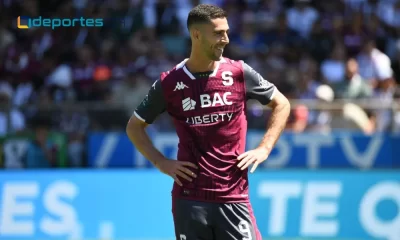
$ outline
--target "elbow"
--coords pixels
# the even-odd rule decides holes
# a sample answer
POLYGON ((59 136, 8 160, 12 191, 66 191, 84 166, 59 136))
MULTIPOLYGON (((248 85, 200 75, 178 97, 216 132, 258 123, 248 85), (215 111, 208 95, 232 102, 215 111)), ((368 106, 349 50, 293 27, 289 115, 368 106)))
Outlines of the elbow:
POLYGON ((134 134, 138 128, 138 123, 134 120, 136 119, 130 118, 126 126, 126 133, 131 140, 134 134))
POLYGON ((285 109, 290 112, 291 108, 291 104, 289 100, 285 97, 282 104, 284 109, 285 109))
POLYGON ((267 105, 272 109, 279 109, 279 111, 281 111, 290 112, 291 106, 290 101, 281 93, 277 90, 276 89, 276 93, 274 97, 270 103, 267 105))
POLYGON ((126 129, 125 130, 127 135, 129 136, 132 131, 133 127, 132 125, 134 124, 131 123, 131 119, 130 119, 127 124, 126 127, 126 129))
POLYGON ((291 109, 291 105, 289 100, 286 98, 284 99, 283 99, 281 103, 277 105, 277 110, 278 108, 281 113, 282 113, 281 115, 284 120, 285 118, 285 121, 287 121, 289 117, 291 109))
POLYGON ((140 120, 134 116, 130 118, 126 126, 126 128, 125 130, 128 137, 132 140, 135 136, 136 134, 134 133, 139 133, 140 131, 144 131, 147 125, 146 123, 140 120))

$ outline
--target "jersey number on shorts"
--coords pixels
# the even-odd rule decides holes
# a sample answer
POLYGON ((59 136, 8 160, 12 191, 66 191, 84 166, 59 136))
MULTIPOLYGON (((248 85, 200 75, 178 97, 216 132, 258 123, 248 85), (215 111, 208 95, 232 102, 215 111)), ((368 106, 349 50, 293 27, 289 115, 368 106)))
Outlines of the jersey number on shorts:
POLYGON ((243 220, 239 223, 238 227, 239 229, 239 231, 246 237, 243 237, 243 240, 252 240, 252 236, 250 227, 248 223, 249 222, 247 222, 243 220))
POLYGON ((184 234, 180 234, 180 240, 187 240, 186 237, 186 235, 184 234))

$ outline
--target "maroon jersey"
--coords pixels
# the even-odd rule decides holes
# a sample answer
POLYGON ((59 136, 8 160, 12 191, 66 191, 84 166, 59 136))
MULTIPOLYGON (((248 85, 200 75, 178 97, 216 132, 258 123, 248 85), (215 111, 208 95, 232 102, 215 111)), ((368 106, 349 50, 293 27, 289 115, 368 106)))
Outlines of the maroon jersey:
POLYGON ((160 78, 153 85, 146 97, 133 114, 150 125, 161 112, 167 111, 172 118, 174 122, 179 140, 177 161, 191 161, 198 166, 197 177, 191 182, 182 179, 183 187, 175 183, 172 192, 173 197, 192 200, 229 203, 238 202, 248 202, 248 181, 247 170, 242 171, 237 166, 238 162, 237 157, 245 151, 245 144, 247 127, 246 110, 246 99, 255 99, 264 104, 268 104, 272 98, 276 87, 263 78, 254 70, 242 61, 235 61, 224 57, 213 72, 197 73, 191 73, 185 66, 186 59, 170 71, 162 73, 160 78))

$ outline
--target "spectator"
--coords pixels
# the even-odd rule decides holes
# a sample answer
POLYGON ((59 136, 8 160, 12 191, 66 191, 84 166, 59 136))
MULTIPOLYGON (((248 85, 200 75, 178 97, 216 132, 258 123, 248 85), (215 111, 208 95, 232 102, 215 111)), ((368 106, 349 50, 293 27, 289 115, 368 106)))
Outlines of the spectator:
POLYGON ((311 0, 295 0, 295 6, 287 11, 287 15, 288 23, 290 28, 296 31, 302 36, 304 37, 308 37, 311 31, 312 27, 319 16, 318 11, 311 6, 310 5, 311 0))
POLYGON ((88 115, 87 111, 82 110, 78 110, 67 108, 60 112, 58 116, 55 119, 55 121, 57 128, 66 134, 68 144, 67 151, 69 166, 72 167, 83 167, 85 164, 84 158, 85 150, 84 150, 86 137, 85 136, 89 129, 91 122, 88 115))
POLYGON ((135 109, 135 108, 145 96, 147 94, 148 90, 151 86, 151 82, 143 73, 141 74, 132 72, 128 75, 124 81, 116 85, 113 90, 111 98, 113 102, 117 104, 121 104, 126 112, 127 116, 131 115, 135 109))
POLYGON ((333 84, 338 82, 342 80, 345 76, 345 50, 341 45, 337 45, 333 50, 330 57, 321 63, 321 70, 323 81, 328 84, 333 84))
POLYGON ((263 42, 264 42, 263 35, 255 29, 255 26, 251 23, 247 23, 243 23, 239 33, 232 36, 231 39, 231 44, 230 49, 234 55, 241 59, 245 58, 248 56, 253 55, 257 51, 262 51, 263 47, 264 47, 263 42))
POLYGON ((48 72, 47 76, 45 80, 45 84, 46 88, 48 88, 53 101, 59 103, 67 100, 72 97, 71 93, 72 94, 73 74, 71 67, 63 62, 57 54, 53 52, 47 52, 44 57, 43 62, 43 66, 48 72))
POLYGON ((365 40, 367 36, 366 35, 367 33, 364 26, 363 21, 363 15, 360 13, 356 13, 351 16, 351 21, 347 25, 344 30, 343 37, 343 42, 347 50, 349 57, 354 57, 358 54, 359 54, 362 49, 365 40))
MULTIPOLYGON (((332 113, 330 109, 321 109, 323 110, 315 111, 314 113, 314 117, 312 120, 310 128, 311 130, 316 131, 322 133, 327 133, 331 132, 332 128, 331 129, 332 117, 332 113)), ((317 98, 317 101, 321 103, 329 103, 333 101, 334 97, 334 92, 333 90, 330 86, 326 85, 319 85, 315 90, 315 94, 317 98)))
POLYGON ((319 62, 321 62, 327 58, 330 53, 331 53, 334 46, 334 39, 332 39, 330 35, 328 30, 324 29, 322 26, 322 22, 318 19, 314 24, 312 29, 310 35, 309 39, 306 44, 309 52, 312 56, 313 58, 319 62))
POLYGON ((56 167, 57 163, 56 162, 56 158, 57 150, 55 145, 49 138, 49 123, 40 119, 35 125, 34 135, 34 139, 29 145, 27 149, 26 156, 26 168, 30 169, 37 168, 49 168, 56 167))
POLYGON ((8 46, 10 46, 15 40, 15 38, 13 34, 7 29, 5 25, 5 21, 0 20, 0 56, 3 56, 8 46))
POLYGON ((300 73, 300 78, 298 82, 297 90, 297 94, 296 98, 305 100, 316 99, 316 90, 319 85, 312 77, 310 74, 306 73, 302 73, 301 75, 300 73))
POLYGON ((7 136, 9 134, 17 133, 25 130, 25 117, 21 111, 11 105, 11 99, 13 95, 13 90, 11 86, 7 83, 3 82, 0 86, 0 105, 3 109, 0 110, 0 136, 3 137, 7 136), (11 110, 9 111, 6 109, 11 106, 11 110))
MULTIPOLYGON (((263 41, 267 46, 271 46, 279 44, 284 45, 294 46, 298 46, 303 44, 304 40, 299 34, 299 33, 294 30, 289 28, 286 14, 279 14, 277 20, 277 22, 276 26, 272 27, 264 34, 264 38, 263 41)), ((258 48, 257 51, 259 50, 258 48)))
POLYGON ((395 94, 397 90, 396 84, 393 78, 391 77, 389 78, 384 78, 378 82, 377 88, 375 92, 375 97, 377 102, 379 102, 382 107, 381 109, 377 110, 376 117, 377 115, 377 130, 381 132, 386 131, 390 131, 391 123, 393 119, 393 113, 391 107, 392 102, 393 104, 395 94))
POLYGON ((394 72, 395 79, 396 79, 398 84, 400 84, 400 39, 397 41, 396 48, 395 56, 392 63, 392 67, 394 72))
POLYGON ((94 53, 93 49, 89 46, 84 46, 76 50, 77 58, 77 63, 72 66, 73 71, 74 87, 77 92, 77 96, 78 100, 89 100, 92 93, 92 87, 94 83, 93 75, 94 77, 95 64, 94 53))
POLYGON ((359 71, 361 76, 374 86, 377 86, 378 82, 379 81, 385 78, 387 78, 386 74, 391 74, 389 69, 391 69, 391 61, 387 55, 377 48, 374 40, 369 39, 364 43, 363 50, 357 57, 357 59, 359 66, 359 71))
POLYGON ((336 97, 340 99, 364 99, 372 97, 373 91, 371 86, 359 75, 358 68, 358 62, 354 59, 348 59, 346 66, 346 74, 345 79, 341 81, 334 85, 334 89, 336 93, 336 97))
POLYGON ((288 121, 288 123, 286 129, 295 133, 300 133, 304 132, 307 128, 308 124, 308 119, 309 113, 308 108, 304 105, 301 105, 297 106, 292 110, 291 115, 288 121))

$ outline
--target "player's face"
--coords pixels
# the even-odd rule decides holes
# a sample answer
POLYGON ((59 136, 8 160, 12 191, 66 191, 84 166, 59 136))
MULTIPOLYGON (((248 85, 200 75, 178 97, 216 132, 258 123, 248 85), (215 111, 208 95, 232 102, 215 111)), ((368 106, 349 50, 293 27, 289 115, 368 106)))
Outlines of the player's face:
POLYGON ((220 18, 216 19, 213 19, 210 24, 204 25, 201 36, 200 41, 202 49, 211 60, 218 61, 222 57, 223 51, 225 47, 229 42, 228 34, 229 26, 226 18, 220 18))

